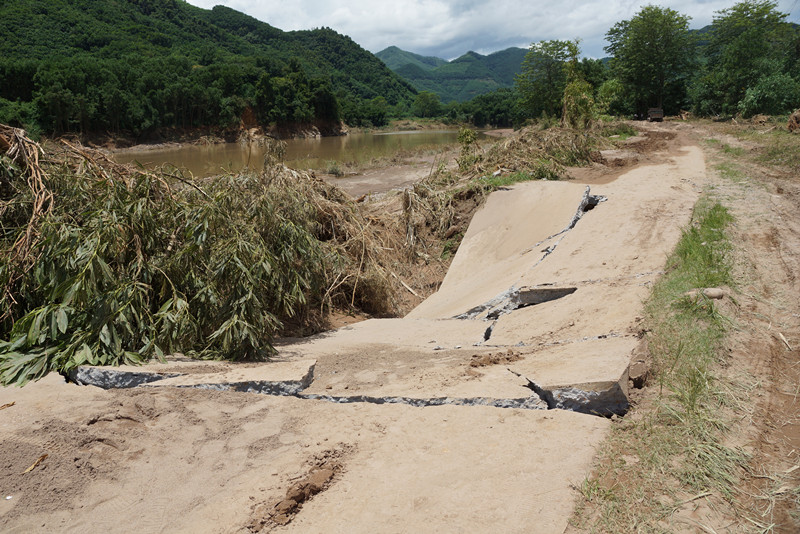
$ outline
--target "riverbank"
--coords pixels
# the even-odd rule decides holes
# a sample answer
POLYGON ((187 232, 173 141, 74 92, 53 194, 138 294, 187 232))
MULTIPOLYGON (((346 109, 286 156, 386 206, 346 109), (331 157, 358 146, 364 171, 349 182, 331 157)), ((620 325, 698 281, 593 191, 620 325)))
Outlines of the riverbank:
POLYGON ((351 131, 370 132, 397 132, 427 130, 457 130, 461 127, 474 127, 470 125, 458 123, 446 122, 434 119, 429 119, 418 118, 414 119, 396 119, 389 122, 386 126, 378 127, 351 128, 351 131))
POLYGON ((226 143, 233 143, 243 140, 255 140, 266 137, 277 139, 309 139, 325 137, 334 137, 347 135, 350 130, 348 126, 342 122, 317 121, 312 123, 286 125, 279 127, 274 124, 266 128, 259 127, 255 122, 228 128, 201 127, 195 128, 162 128, 152 132, 139 135, 119 133, 99 133, 67 136, 71 140, 77 140, 89 147, 115 152, 164 150, 193 145, 203 146, 226 143))

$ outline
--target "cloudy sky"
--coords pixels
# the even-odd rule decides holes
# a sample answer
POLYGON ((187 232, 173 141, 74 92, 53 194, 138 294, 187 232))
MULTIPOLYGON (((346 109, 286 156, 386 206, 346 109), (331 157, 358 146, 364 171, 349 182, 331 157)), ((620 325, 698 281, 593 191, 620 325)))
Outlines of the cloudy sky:
MULTIPOLYGON (((326 26, 350 37, 369 51, 376 52, 393 45, 415 53, 453 59, 470 50, 486 54, 513 46, 524 47, 543 39, 581 39, 584 56, 603 57, 604 35, 614 23, 633 17, 643 5, 654 4, 674 9, 691 17, 690 28, 701 28, 711 22, 715 12, 733 5, 734 0, 666 0, 662 1, 608 0, 392 0, 187 0, 191 4, 205 8, 221 4, 248 14, 282 30, 311 29, 326 26)), ((800 0, 782 0, 777 3, 780 10, 789 14, 789 21, 800 23, 800 0)))

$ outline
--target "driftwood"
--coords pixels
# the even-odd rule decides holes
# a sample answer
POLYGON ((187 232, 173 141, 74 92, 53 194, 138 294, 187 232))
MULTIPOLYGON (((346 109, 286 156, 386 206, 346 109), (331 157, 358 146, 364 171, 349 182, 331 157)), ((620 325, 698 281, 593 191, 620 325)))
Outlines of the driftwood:
POLYGON ((789 132, 795 133, 800 132, 800 108, 799 110, 794 111, 790 117, 787 126, 789 132))
POLYGON ((32 194, 32 203, 25 233, 21 233, 12 247, 11 256, 24 262, 29 259, 29 255, 38 237, 38 220, 46 213, 52 209, 53 195, 46 185, 45 174, 40 165, 40 157, 43 153, 42 148, 28 137, 25 131, 0 124, 0 147, 2 147, 2 153, 23 170, 27 184, 32 194))
POLYGON ((402 286, 415 296, 419 298, 424 298, 420 295, 406 283, 402 280, 393 272, 391 272, 391 274, 394 278, 400 282, 402 286))

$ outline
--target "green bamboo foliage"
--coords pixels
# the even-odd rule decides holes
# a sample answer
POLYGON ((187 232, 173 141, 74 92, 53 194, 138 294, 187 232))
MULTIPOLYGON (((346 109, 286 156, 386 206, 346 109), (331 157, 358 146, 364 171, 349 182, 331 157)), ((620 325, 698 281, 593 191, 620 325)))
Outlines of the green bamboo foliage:
POLYGON ((113 365, 138 362, 176 352, 209 359, 264 360, 274 351, 271 342, 286 320, 299 320, 313 307, 325 307, 335 299, 356 301, 356 291, 374 290, 375 282, 365 283, 366 273, 381 269, 366 258, 353 257, 349 251, 368 248, 350 242, 358 232, 358 215, 347 197, 323 182, 280 166, 269 165, 264 172, 223 176, 199 185, 171 170, 154 173, 111 165, 101 167, 70 153, 41 167, 47 192, 52 192, 52 208, 37 215, 30 254, 23 256, 13 246, 28 227, 35 193, 28 185, 33 161, 0 160, 3 196, 0 283, 3 287, 0 353, 0 382, 23 384, 52 370, 68 370, 82 364, 113 365), (341 284, 343 272, 356 264, 350 284, 341 284))

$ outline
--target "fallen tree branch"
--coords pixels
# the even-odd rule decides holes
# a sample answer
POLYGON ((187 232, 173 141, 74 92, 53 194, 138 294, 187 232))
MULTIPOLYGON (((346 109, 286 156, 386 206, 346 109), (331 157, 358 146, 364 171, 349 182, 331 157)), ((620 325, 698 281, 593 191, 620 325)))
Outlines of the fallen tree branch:
POLYGON ((782 333, 778 332, 778 335, 780 339, 785 345, 789 351, 792 351, 793 350, 789 343, 785 337, 782 333))
POLYGON ((192 187, 202 194, 206 199, 212 198, 201 188, 197 184, 178 175, 169 173, 163 173, 166 175, 192 187))
POLYGON ((673 509, 677 509, 684 505, 705 497, 711 496, 713 492, 704 492, 690 498, 673 504, 672 507, 673 509))
POLYGON ((402 280, 393 272, 391 272, 391 275, 400 282, 403 287, 405 288, 415 296, 419 298, 424 298, 420 295, 415 291, 407 284, 402 280))

